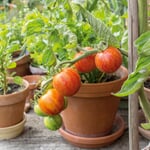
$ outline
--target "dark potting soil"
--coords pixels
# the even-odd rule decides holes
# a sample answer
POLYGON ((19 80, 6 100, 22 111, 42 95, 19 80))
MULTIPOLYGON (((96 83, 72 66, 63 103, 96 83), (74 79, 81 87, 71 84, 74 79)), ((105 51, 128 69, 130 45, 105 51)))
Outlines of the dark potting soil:
POLYGON ((144 83, 144 87, 149 88, 150 90, 150 79, 146 80, 144 83))
MULTIPOLYGON (((10 94, 21 90, 22 88, 23 87, 15 83, 9 83, 8 86, 8 90, 6 94, 10 94)), ((0 95, 3 95, 3 89, 0 89, 0 95)))

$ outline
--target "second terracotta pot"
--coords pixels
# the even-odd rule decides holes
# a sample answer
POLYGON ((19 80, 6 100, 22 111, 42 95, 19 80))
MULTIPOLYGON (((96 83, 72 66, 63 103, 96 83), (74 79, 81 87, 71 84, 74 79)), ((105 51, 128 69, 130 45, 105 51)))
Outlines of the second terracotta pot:
MULTIPOLYGON (((26 98, 28 94, 29 83, 25 80, 23 80, 24 89, 20 90, 22 91, 15 92, 11 94, 4 95, 0 95, 0 128, 3 128, 15 125, 22 121, 24 116, 24 109, 26 98)), ((13 83, 13 78, 9 78, 9 83, 13 83)))
POLYGON ((82 84, 81 88, 80 89, 75 95, 71 97, 67 97, 68 101, 68 107, 61 113, 63 120, 64 127, 66 131, 72 134, 84 137, 95 137, 108 135, 111 132, 120 101, 120 98, 115 96, 111 95, 112 92, 116 92, 120 90, 121 86, 126 79, 128 75, 128 72, 126 68, 122 67, 120 67, 120 68, 116 73, 116 75, 120 77, 120 79, 113 81, 104 83, 88 84, 82 84))

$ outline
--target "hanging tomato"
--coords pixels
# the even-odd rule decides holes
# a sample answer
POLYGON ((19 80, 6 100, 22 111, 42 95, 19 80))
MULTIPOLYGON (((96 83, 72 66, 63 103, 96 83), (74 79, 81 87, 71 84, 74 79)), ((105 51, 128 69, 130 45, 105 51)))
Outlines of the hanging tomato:
POLYGON ((63 71, 54 76, 53 81, 53 87, 60 93, 65 96, 71 96, 75 94, 79 89, 81 85, 81 82, 79 74, 72 68, 66 68, 64 69, 63 70, 63 71))
POLYGON ((55 115, 59 113, 64 109, 64 105, 65 101, 63 96, 55 89, 51 89, 49 90, 43 95, 41 97, 38 101, 39 107, 41 108, 41 112, 42 111, 48 115, 55 115))

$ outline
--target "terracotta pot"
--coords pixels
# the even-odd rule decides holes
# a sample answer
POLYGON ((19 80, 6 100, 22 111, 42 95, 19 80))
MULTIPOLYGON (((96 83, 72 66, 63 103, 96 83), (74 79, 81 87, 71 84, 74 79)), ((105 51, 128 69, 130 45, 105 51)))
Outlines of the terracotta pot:
MULTIPOLYGON (((1 95, 0 96, 0 128, 7 127, 14 125, 22 121, 24 116, 24 109, 26 98, 28 94, 29 83, 25 80, 23 80, 23 85, 24 83, 25 88, 20 91, 12 93, 13 94, 1 95)), ((14 79, 10 78, 9 82, 13 83, 13 80, 14 79)))
POLYGON ((94 137, 105 136, 109 134, 111 132, 116 115, 118 108, 120 100, 121 99, 110 94, 113 92, 116 92, 120 90, 121 86, 126 79, 127 79, 128 73, 127 69, 122 66, 121 66, 119 70, 115 74, 121 78, 119 79, 114 81, 102 83, 90 84, 82 84, 81 88, 80 89, 75 95, 71 97, 67 97, 68 101, 68 107, 61 113, 63 120, 64 127, 66 131, 74 135, 85 137, 94 137))
MULTIPOLYGON (((17 73, 16 74, 16 75, 21 76, 23 76, 31 74, 30 69, 29 71, 30 58, 29 54, 27 54, 23 56, 18 58, 18 59, 15 60, 16 64, 16 67, 11 69, 8 69, 8 73, 11 74, 13 72, 17 73)), ((13 54, 17 56, 19 56, 20 51, 18 51, 13 54)))
POLYGON ((29 93, 27 97, 26 97, 25 112, 28 112, 30 110, 31 106, 31 101, 33 100, 34 96, 34 91, 38 88, 39 84, 38 84, 40 81, 42 77, 41 75, 28 75, 23 77, 27 82, 28 80, 29 86, 29 93))
POLYGON ((78 136, 71 134, 68 132, 67 132, 62 126, 59 130, 62 136, 68 141, 74 145, 79 147, 86 148, 94 148, 103 147, 111 144, 121 136, 124 132, 125 127, 124 120, 118 115, 116 115, 116 116, 113 127, 111 134, 107 135, 108 136, 96 137, 84 137, 78 136))
POLYGON ((144 86, 144 90, 145 94, 149 100, 150 102, 150 89, 145 87, 144 86))
POLYGON ((144 114, 142 110, 139 110, 138 114, 139 120, 139 124, 138 129, 140 134, 147 139, 150 140, 150 130, 145 130, 147 129, 142 128, 140 124, 143 123, 147 122, 146 121, 144 114))
POLYGON ((29 86, 29 93, 27 99, 33 99, 34 94, 34 90, 38 87, 38 83, 39 83, 42 77, 41 75, 28 75, 23 77, 27 82, 28 80, 29 86))
POLYGON ((24 117, 22 121, 14 125, 7 127, 0 128, 0 140, 9 139, 14 138, 21 134, 23 132, 25 123, 26 121, 26 116, 24 113, 24 117))

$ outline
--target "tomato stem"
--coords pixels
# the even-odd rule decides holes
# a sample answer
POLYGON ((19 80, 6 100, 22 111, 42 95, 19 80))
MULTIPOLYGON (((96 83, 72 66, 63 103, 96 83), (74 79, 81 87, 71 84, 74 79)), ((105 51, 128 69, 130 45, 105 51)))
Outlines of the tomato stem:
POLYGON ((77 57, 71 60, 64 61, 58 64, 55 68, 57 69, 63 65, 65 64, 69 64, 67 67, 71 66, 75 63, 81 59, 93 54, 95 54, 101 51, 102 50, 95 49, 88 51, 83 48, 80 48, 80 50, 84 51, 84 53, 77 57))
POLYGON ((103 71, 98 81, 101 82, 101 81, 105 74, 103 71))

